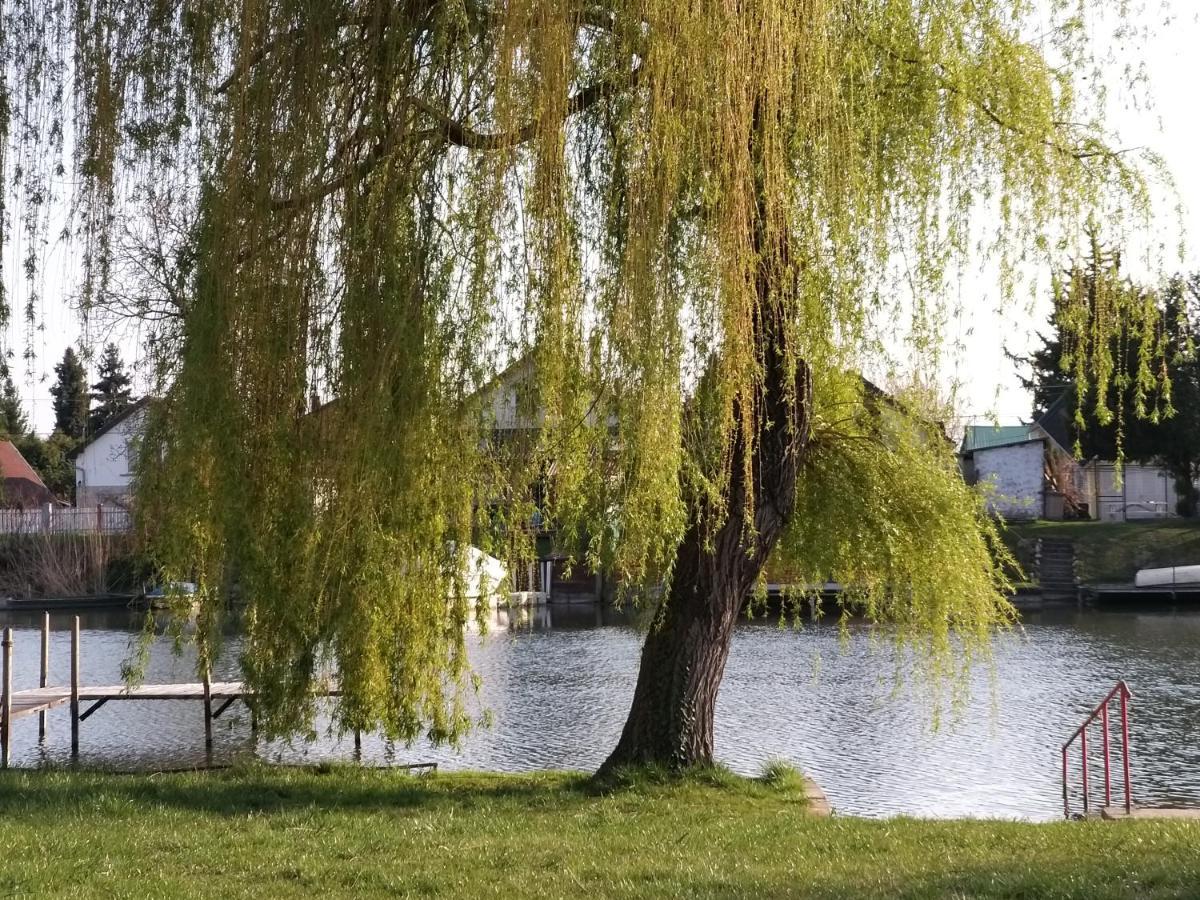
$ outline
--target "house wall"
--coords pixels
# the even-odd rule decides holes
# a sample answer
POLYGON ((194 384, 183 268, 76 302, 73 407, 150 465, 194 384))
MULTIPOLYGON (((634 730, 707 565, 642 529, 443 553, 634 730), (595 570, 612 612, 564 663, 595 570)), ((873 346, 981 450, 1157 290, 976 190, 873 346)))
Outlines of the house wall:
POLYGON ((1027 443, 974 451, 974 471, 978 484, 991 484, 991 491, 987 502, 990 510, 1011 519, 1025 519, 1040 518, 1044 513, 1044 445, 1042 441, 1032 441, 1027 443))
POLYGON ((1124 464, 1122 471, 1122 477, 1119 484, 1114 462, 1092 461, 1085 468, 1089 510, 1092 518, 1109 521, 1171 517, 1176 515, 1177 495, 1173 478, 1161 467, 1138 464, 1124 464))
POLYGON ((89 444, 76 458, 76 507, 90 507, 101 503, 120 504, 128 500, 132 476, 131 469, 130 444, 142 433, 146 411, 139 410, 89 444))

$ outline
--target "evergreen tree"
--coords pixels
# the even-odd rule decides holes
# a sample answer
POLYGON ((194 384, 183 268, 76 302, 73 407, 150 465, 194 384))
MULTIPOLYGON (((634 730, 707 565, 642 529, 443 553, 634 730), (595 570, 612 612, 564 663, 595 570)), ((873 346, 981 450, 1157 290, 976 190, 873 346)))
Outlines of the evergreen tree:
POLYGON ((10 373, 5 371, 2 390, 0 390, 0 431, 12 441, 29 432, 29 421, 21 403, 21 399, 10 373))
POLYGON ((85 370, 78 356, 72 347, 67 347, 61 362, 55 366, 56 382, 51 388, 55 418, 55 430, 77 441, 83 439, 88 423, 89 396, 85 370))
POLYGON ((131 378, 126 371, 117 346, 110 342, 105 347, 99 364, 98 381, 93 384, 90 397, 94 404, 89 415, 89 433, 96 434, 114 418, 130 406, 132 402, 131 378))
MULTIPOLYGON (((1161 311, 1159 331, 1149 337, 1126 333, 1109 337, 1116 375, 1105 394, 1084 403, 1075 389, 1076 380, 1067 369, 1072 344, 1063 321, 1064 296, 1057 296, 1049 334, 1041 336, 1042 344, 1030 356, 1017 360, 1030 366, 1031 374, 1021 382, 1033 394, 1033 418, 1040 421, 1051 407, 1081 458, 1118 459, 1163 466, 1174 479, 1178 500, 1177 513, 1192 518, 1200 511, 1200 496, 1194 483, 1200 475, 1200 366, 1195 343, 1200 330, 1200 273, 1172 278, 1157 293, 1124 281, 1119 276, 1119 254, 1093 246, 1093 258, 1070 268, 1063 282, 1080 284, 1094 306, 1105 289, 1126 291, 1156 304, 1161 311), (1162 358, 1169 368, 1171 391, 1160 403, 1152 404, 1153 394, 1141 397, 1136 387, 1147 381, 1146 360, 1162 358), (1134 391, 1122 392, 1120 384, 1134 384, 1134 391), (1065 402, 1054 406, 1064 392, 1069 392, 1065 402)), ((1045 423, 1053 433, 1056 423, 1045 423)))
POLYGON ((27 433, 14 440, 14 444, 33 469, 37 472, 46 486, 57 498, 66 502, 73 502, 75 486, 75 471, 73 460, 77 442, 60 431, 56 431, 45 440, 33 433, 27 433))

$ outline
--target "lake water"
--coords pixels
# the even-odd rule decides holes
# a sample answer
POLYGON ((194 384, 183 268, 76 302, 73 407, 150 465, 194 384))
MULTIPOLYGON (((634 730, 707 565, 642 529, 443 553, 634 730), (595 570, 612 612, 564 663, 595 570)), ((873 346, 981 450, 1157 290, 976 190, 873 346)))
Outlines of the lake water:
MULTIPOLYGON (((1125 677, 1134 692, 1132 765, 1135 799, 1145 805, 1200 805, 1200 611, 1099 612, 1070 610, 1027 614, 1023 629, 996 641, 993 663, 980 665, 970 680, 970 696, 951 710, 948 702, 935 729, 932 692, 923 683, 897 689, 892 657, 857 630, 845 644, 832 625, 780 628, 772 622, 744 622, 737 631, 718 704, 716 750, 720 760, 738 772, 754 775, 768 759, 787 759, 819 781, 837 811, 855 815, 990 816, 1047 819, 1062 817, 1059 746, 1117 679, 1125 677)), ((494 715, 492 728, 475 732, 460 749, 390 746, 369 734, 363 737, 362 760, 374 764, 438 761, 442 767, 511 771, 550 768, 592 769, 601 763, 619 734, 633 689, 641 635, 626 616, 588 606, 556 607, 530 614, 498 614, 488 636, 471 636, 473 662, 483 681, 481 701, 494 715)), ((352 739, 325 735, 313 743, 264 742, 251 736, 246 710, 237 704, 216 721, 214 753, 204 752, 202 706, 196 701, 124 701, 107 705, 81 725, 81 764, 125 769, 170 768, 228 762, 248 752, 285 763, 354 758, 352 739)), ((114 683, 141 617, 120 612, 83 615, 82 670, 85 684, 114 683)), ((35 716, 14 722, 13 765, 69 764, 69 714, 62 708, 50 712, 48 740, 38 746, 35 716)), ((14 688, 37 686, 40 618, 0 613, 0 623, 16 626, 14 688)), ((175 656, 168 638, 155 643, 147 681, 195 681, 194 657, 187 648, 175 656)), ((69 613, 52 613, 51 683, 69 683, 69 613)), ((215 678, 236 677, 236 639, 232 639, 215 678)), ((1098 756, 1093 757, 1094 785, 1103 778, 1098 756)))

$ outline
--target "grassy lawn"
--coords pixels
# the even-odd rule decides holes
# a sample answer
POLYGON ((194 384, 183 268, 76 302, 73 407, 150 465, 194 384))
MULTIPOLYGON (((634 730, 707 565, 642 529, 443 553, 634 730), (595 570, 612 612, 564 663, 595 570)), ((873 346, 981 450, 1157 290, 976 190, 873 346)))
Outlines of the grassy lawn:
POLYGON ((0 778, 0 896, 139 897, 357 897, 430 896, 566 897, 603 896, 1002 898, 1195 897, 1200 890, 1200 824, 1155 822, 1022 824, 986 821, 819 819, 807 814, 795 778, 769 784, 720 775, 663 785, 643 778, 602 792, 572 773, 517 776, 442 774, 427 777, 338 767, 327 770, 255 769, 167 775, 11 772, 0 778))
POLYGON ((1162 566, 1200 564, 1200 522, 1170 519, 1139 522, 1043 522, 1011 524, 1007 532, 1008 541, 1026 567, 1032 557, 1032 541, 1039 537, 1070 538, 1074 543, 1083 582, 1132 582, 1138 568, 1162 566))

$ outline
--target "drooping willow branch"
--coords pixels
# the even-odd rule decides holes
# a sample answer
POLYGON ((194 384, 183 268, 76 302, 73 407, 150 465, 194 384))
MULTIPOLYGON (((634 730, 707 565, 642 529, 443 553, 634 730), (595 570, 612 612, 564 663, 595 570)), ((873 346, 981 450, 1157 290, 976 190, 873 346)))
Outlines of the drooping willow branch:
MULTIPOLYGON (((867 38, 871 44, 898 62, 914 67, 927 68, 932 71, 939 87, 948 92, 965 99, 995 125, 1004 130, 1022 137, 1033 137, 1028 130, 999 113, 987 99, 963 88, 947 73, 947 67, 942 61, 928 56, 918 57, 903 55, 877 41, 867 38)), ((1040 143, 1050 149, 1081 162, 1098 157, 1113 159, 1142 148, 1138 147, 1118 149, 1109 148, 1093 140, 1094 149, 1067 146, 1049 137, 1040 137, 1040 143)), ((1068 124, 1057 120, 1055 126, 1062 126, 1068 124)))

